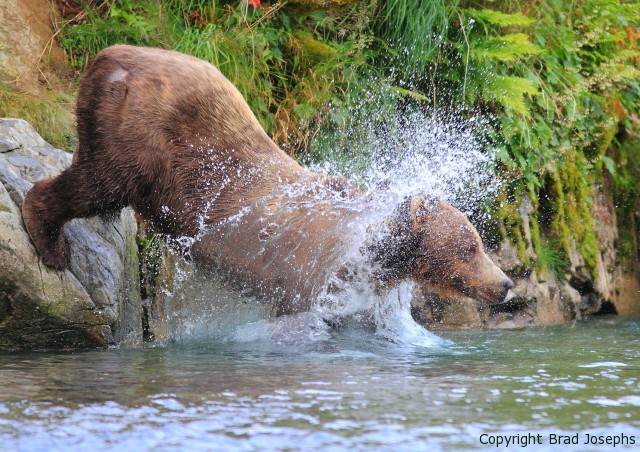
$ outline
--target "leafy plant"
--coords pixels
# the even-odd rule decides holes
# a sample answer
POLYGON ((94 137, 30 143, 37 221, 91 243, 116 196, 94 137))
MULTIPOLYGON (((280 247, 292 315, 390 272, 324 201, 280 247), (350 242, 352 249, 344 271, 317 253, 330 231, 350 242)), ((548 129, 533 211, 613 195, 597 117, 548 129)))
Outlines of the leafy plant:
POLYGON ((428 65, 433 63, 440 59, 440 47, 446 42, 446 38, 457 14, 459 1, 436 0, 432 1, 398 0, 380 0, 379 5, 379 10, 376 23, 376 30, 378 34, 387 44, 391 63, 401 74, 405 81, 416 81, 421 79, 424 75, 428 65))
POLYGON ((569 265, 569 261, 565 251, 561 243, 554 241, 542 241, 539 248, 537 250, 537 264, 539 269, 545 269, 555 275, 556 279, 561 280, 565 279, 565 272, 569 265))

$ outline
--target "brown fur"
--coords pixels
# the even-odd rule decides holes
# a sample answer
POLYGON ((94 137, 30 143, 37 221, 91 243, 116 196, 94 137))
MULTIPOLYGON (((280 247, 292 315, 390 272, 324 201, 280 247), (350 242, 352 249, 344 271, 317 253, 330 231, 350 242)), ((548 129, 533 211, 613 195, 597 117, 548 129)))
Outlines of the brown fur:
MULTIPOLYGON (((307 309, 311 301, 345 265, 345 255, 351 238, 347 225, 362 221, 362 201, 342 178, 326 179, 301 167, 267 136, 238 91, 216 68, 198 59, 175 52, 118 45, 102 51, 89 66, 79 88, 77 107, 79 143, 72 165, 56 178, 38 182, 26 195, 22 214, 28 231, 45 265, 62 270, 70 258, 61 229, 72 218, 111 214, 130 204, 156 231, 174 237, 194 237, 206 231, 192 253, 198 263, 214 267, 259 293, 279 300, 278 313, 291 313, 307 309), (235 222, 227 220, 249 206, 253 206, 235 222), (283 187, 298 187, 294 194, 283 187)), ((462 214, 446 203, 416 198, 406 201, 372 238, 364 251, 373 265, 380 265, 379 280, 389 283, 409 277, 447 291, 476 296, 491 301, 501 301, 511 282, 485 255, 476 231, 462 214)))

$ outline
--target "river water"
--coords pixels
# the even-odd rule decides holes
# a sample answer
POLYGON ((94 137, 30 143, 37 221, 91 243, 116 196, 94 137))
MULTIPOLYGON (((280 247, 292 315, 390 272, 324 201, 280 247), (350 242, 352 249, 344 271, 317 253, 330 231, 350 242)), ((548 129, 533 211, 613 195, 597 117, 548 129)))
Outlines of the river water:
POLYGON ((214 340, 132 349, 123 348, 79 353, 19 353, 0 356, 0 450, 344 450, 494 450, 496 441, 517 441, 506 450, 613 450, 613 445, 584 445, 587 440, 618 442, 614 450, 640 450, 640 319, 610 317, 544 328, 503 331, 438 332, 446 340, 431 347, 400 345, 357 329, 342 330, 327 340, 296 344, 265 341, 241 342, 214 340), (579 444, 551 444, 552 435, 562 435, 579 444))

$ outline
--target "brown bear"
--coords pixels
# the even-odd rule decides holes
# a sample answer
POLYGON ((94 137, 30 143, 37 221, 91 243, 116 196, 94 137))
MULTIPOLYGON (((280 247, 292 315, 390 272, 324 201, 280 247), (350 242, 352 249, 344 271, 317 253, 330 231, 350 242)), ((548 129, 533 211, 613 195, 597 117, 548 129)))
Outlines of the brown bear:
POLYGON ((26 195, 22 209, 25 226, 45 265, 62 270, 70 258, 62 230, 65 223, 73 218, 112 214, 131 205, 154 230, 174 239, 196 240, 189 248, 192 258, 201 268, 211 268, 264 298, 275 300, 277 314, 290 314, 308 309, 315 298, 353 276, 359 267, 352 262, 364 262, 371 270, 369 278, 379 287, 387 287, 409 277, 446 295, 465 295, 491 302, 501 302, 513 284, 485 254, 477 231, 459 211, 442 200, 416 196, 400 201, 394 210, 376 217, 373 197, 363 197, 342 178, 327 178, 302 167, 267 136, 237 89, 213 65, 174 51, 118 45, 102 50, 88 67, 79 88, 77 106, 79 144, 71 166, 56 178, 40 181, 26 195))

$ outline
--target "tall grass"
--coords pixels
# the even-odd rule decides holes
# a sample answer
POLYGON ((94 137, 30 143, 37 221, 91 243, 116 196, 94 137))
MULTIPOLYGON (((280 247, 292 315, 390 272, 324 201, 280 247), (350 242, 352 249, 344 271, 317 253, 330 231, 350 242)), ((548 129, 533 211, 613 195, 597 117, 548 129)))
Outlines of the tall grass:
POLYGON ((542 241, 539 248, 537 251, 537 264, 539 269, 546 269, 550 272, 555 275, 556 279, 561 280, 565 279, 565 272, 569 268, 570 263, 562 244, 557 241, 542 241))
POLYGON ((58 148, 68 151, 72 151, 77 140, 75 129, 75 121, 73 113, 73 98, 69 95, 48 91, 37 95, 21 92, 17 92, 0 82, 0 117, 22 118, 31 123, 41 136, 48 142, 58 148))
POLYGON ((131 0, 116 0, 106 3, 106 8, 93 8, 87 5, 79 23, 63 24, 61 42, 69 58, 71 66, 80 69, 84 68, 90 59, 102 49, 115 44, 124 44, 165 47, 175 39, 176 34, 179 30, 175 27, 174 13, 163 6, 163 3, 150 0, 137 1, 131 0))
POLYGON ((424 75, 426 65, 437 57, 437 49, 446 39, 449 29, 453 24, 456 17, 459 0, 435 0, 427 1, 405 0, 380 0, 379 5, 379 12, 376 24, 377 33, 385 40, 390 47, 390 52, 392 56, 392 64, 408 79, 419 79, 424 75))

